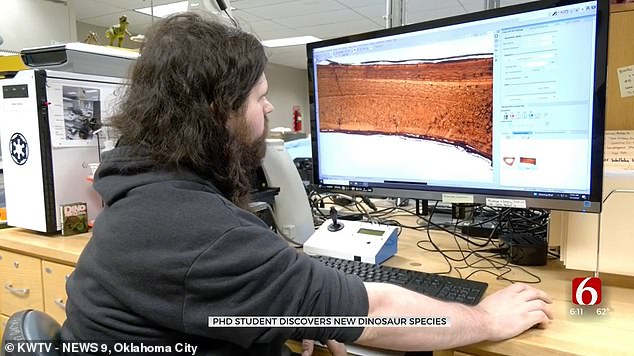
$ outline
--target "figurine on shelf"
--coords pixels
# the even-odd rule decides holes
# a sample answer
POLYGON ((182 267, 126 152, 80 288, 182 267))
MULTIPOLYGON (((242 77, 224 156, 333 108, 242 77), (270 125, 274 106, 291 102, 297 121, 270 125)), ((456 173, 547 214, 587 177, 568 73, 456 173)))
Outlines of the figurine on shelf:
POLYGON ((98 38, 96 33, 92 31, 90 31, 84 40, 83 43, 97 45, 99 44, 98 38))
POLYGON ((114 25, 106 31, 105 35, 110 41, 110 46, 114 46, 113 45, 115 39, 118 41, 117 46, 120 47, 122 46, 122 42, 126 35, 130 36, 131 34, 127 29, 129 24, 125 15, 124 15, 119 18, 119 24, 114 25))

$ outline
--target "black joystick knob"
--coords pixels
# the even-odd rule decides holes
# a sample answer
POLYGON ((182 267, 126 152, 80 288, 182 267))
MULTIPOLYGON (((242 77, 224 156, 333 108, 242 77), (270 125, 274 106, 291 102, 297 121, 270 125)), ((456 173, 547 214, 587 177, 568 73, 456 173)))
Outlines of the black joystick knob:
POLYGON ((335 207, 331 207, 330 210, 330 218, 332 219, 332 223, 328 226, 328 230, 331 232, 335 232, 340 230, 344 227, 343 223, 339 223, 337 219, 337 211, 335 207))

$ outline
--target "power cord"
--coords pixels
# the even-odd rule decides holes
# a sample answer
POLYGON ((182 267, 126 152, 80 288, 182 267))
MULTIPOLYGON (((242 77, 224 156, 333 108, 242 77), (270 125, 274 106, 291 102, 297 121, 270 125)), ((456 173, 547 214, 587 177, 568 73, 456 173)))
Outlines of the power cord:
POLYGON ((249 204, 249 208, 252 212, 261 211, 263 207, 269 212, 272 219, 273 224, 273 228, 274 228, 278 236, 279 236, 285 240, 294 247, 299 248, 303 247, 303 245, 296 242, 290 237, 285 235, 281 229, 271 205, 266 202, 251 202, 249 204))

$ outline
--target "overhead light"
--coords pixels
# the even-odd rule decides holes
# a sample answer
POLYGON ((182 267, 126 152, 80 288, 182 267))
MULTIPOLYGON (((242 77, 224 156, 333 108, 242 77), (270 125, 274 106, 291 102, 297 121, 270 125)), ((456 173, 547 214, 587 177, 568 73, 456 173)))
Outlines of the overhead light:
POLYGON ((299 45, 319 41, 322 40, 313 36, 302 36, 298 37, 295 37, 267 40, 261 42, 263 46, 270 47, 279 47, 299 45))
POLYGON ((144 8, 134 9, 134 11, 153 16, 163 18, 175 13, 186 12, 188 9, 188 5, 189 1, 178 1, 180 2, 168 3, 170 4, 159 5, 152 7, 148 7, 144 8))

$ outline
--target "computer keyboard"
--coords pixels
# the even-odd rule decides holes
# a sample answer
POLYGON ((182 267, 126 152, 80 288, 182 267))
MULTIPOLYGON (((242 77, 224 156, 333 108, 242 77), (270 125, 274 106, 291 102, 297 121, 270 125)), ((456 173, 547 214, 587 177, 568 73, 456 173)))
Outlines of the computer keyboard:
POLYGON ((488 286, 487 283, 434 274, 427 273, 371 264, 358 261, 354 261, 325 256, 310 256, 329 266, 342 271, 348 274, 353 274, 358 276, 365 282, 380 282, 389 283, 401 286, 405 288, 437 299, 471 305, 475 305, 479 302, 488 286))

